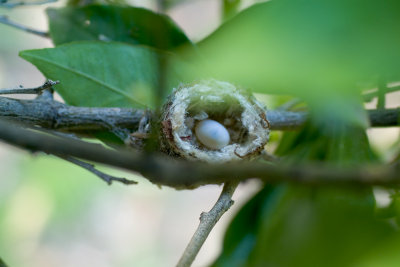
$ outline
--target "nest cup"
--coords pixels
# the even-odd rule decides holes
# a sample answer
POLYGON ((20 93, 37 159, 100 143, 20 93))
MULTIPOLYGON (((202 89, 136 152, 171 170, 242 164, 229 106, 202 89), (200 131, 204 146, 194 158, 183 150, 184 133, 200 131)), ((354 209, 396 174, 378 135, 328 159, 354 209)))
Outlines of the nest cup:
POLYGON ((175 89, 164 106, 162 114, 161 127, 161 150, 171 155, 191 160, 196 160, 213 163, 221 163, 255 157, 260 154, 267 142, 269 137, 269 123, 266 116, 266 109, 264 105, 257 101, 251 93, 230 83, 216 80, 206 80, 194 83, 182 85, 175 89), (228 131, 230 136, 230 140, 229 144, 220 149, 211 149, 201 143, 198 139, 195 133, 195 129, 198 123, 207 119, 215 120, 224 126, 228 131))

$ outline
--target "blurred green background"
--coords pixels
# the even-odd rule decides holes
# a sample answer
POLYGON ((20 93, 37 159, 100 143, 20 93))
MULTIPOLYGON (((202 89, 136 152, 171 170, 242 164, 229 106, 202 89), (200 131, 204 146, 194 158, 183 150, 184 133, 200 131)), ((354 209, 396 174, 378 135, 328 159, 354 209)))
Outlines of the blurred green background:
MULTIPOLYGON (((167 188, 160 189, 141 178, 128 173, 123 173, 115 170, 103 169, 112 174, 137 180, 140 184, 127 187, 117 184, 110 187, 88 172, 56 158, 40 154, 30 154, 1 143, 0 150, 0 255, 10 266, 62 266, 171 266, 175 264, 197 226, 200 212, 208 210, 217 198, 220 190, 219 186, 208 186, 192 191, 178 191, 167 188)), ((16 30, 0 24, 0 88, 16 87, 21 84, 27 87, 37 86, 43 82, 44 78, 32 65, 18 57, 19 50, 52 47, 51 41, 16 30)), ((221 0, 190 0, 173 7, 167 11, 191 39, 195 41, 200 40, 217 28, 221 21, 220 14, 221 0)), ((213 262, 221 250, 222 238, 228 223, 237 211, 262 186, 256 181, 250 181, 240 187, 234 198, 236 202, 231 211, 221 219, 202 249, 194 266, 205 266, 213 262)), ((368 130, 368 136, 373 148, 385 161, 389 161, 398 151, 399 129, 394 128, 368 130)), ((23 7, 13 10, 0 9, 0 15, 6 15, 18 22, 39 29, 46 30, 47 24, 43 7, 23 7)), ((289 97, 282 96, 266 96, 259 93, 258 97, 266 102, 271 109, 289 97)), ((374 190, 379 205, 388 205, 388 196, 386 190, 374 190)), ((396 107, 400 101, 400 95, 396 93, 387 96, 387 107, 396 107)), ((155 9, 158 7, 155 1, 130 1, 134 5, 140 5, 155 9)), ((267 149, 271 152, 275 149, 281 133, 275 132, 267 149)), ((375 108, 376 102, 368 103, 368 108, 375 108)), ((254 1, 243 1, 248 5, 254 1)), ((61 6, 62 2, 57 4, 51 6, 61 6)))

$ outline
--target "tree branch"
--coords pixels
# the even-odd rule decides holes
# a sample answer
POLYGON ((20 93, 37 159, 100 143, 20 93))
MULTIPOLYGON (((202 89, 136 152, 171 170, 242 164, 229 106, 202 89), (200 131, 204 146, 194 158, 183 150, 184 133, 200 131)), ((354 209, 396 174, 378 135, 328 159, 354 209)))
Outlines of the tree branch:
MULTIPOLYGON (((0 118, 11 118, 16 121, 32 125, 38 125, 47 128, 73 132, 80 131, 95 131, 108 130, 112 127, 131 129, 137 129, 139 123, 142 118, 146 116, 151 117, 151 112, 137 109, 121 108, 100 108, 78 107, 70 106, 54 101, 45 101, 40 99, 34 100, 22 100, 0 97, 0 118)), ((307 120, 307 113, 303 112, 295 112, 275 110, 268 110, 267 115, 272 130, 291 130, 299 128, 307 120)), ((399 125, 400 109, 374 110, 368 111, 372 127, 396 126, 399 125)))
MULTIPOLYGON (((364 100, 365 101, 370 102, 368 101, 372 101, 373 98, 378 97, 380 92, 379 93, 379 88, 375 90, 374 91, 365 93, 362 95, 364 100)), ((386 86, 385 94, 387 94, 395 92, 400 90, 400 86, 398 85, 394 86, 386 86)))
POLYGON ((143 110, 116 108, 94 108, 69 106, 55 101, 43 99, 29 100, 22 100, 0 97, 0 117, 5 118, 12 119, 17 122, 20 122, 31 125, 38 125, 46 128, 70 131, 81 131, 110 130, 111 127, 117 127, 131 129, 135 129, 146 112, 143 110))
POLYGON ((22 87, 18 88, 0 89, 0 95, 9 94, 38 94, 42 93, 43 90, 48 89, 55 85, 61 83, 58 81, 47 80, 44 84, 38 87, 32 88, 24 88, 22 87))
POLYGON ((293 112, 289 111, 273 110, 268 110, 267 113, 267 118, 270 124, 271 131, 272 130, 292 130, 297 129, 303 125, 307 119, 307 115, 308 116, 306 112, 293 112))
POLYGON ((22 6, 42 5, 45 4, 57 2, 57 0, 46 0, 34 2, 26 2, 22 1, 20 2, 10 3, 6 0, 2 0, 1 2, 0 0, 0 7, 6 8, 10 8, 10 9, 15 7, 22 6))
POLYGON ((226 211, 233 205, 234 201, 231 199, 234 192, 238 185, 238 182, 226 182, 224 186, 219 198, 215 204, 209 212, 205 212, 200 215, 200 223, 189 243, 179 261, 176 267, 190 267, 194 260, 208 236, 215 225, 226 211))
MULTIPOLYGON (((37 35, 41 37, 49 38, 49 34, 46 32, 41 31, 39 30, 33 29, 24 25, 9 20, 7 16, 0 16, 0 24, 4 24, 19 29, 23 31, 37 35)), ((4 7, 4 4, 3 5, 4 7)))
POLYGON ((369 116, 370 124, 373 127, 382 127, 399 126, 400 124, 400 108, 396 108, 398 109, 383 109, 369 110, 367 111, 369 116))
POLYGON ((341 168, 329 165, 314 164, 288 165, 281 161, 275 164, 252 162, 239 162, 223 164, 210 164, 173 159, 156 153, 151 154, 138 152, 121 148, 119 151, 107 149, 97 144, 51 136, 25 129, 8 121, 0 121, 0 139, 15 146, 33 151, 42 151, 46 153, 61 155, 66 155, 84 160, 100 163, 140 173, 150 181, 156 184, 169 186, 180 189, 190 189, 207 184, 219 184, 229 181, 239 181, 254 178, 258 178, 269 183, 291 182, 317 185, 326 184, 333 184, 337 185, 344 184, 387 185, 400 184, 400 171, 395 165, 391 166, 374 165, 361 167, 341 168))

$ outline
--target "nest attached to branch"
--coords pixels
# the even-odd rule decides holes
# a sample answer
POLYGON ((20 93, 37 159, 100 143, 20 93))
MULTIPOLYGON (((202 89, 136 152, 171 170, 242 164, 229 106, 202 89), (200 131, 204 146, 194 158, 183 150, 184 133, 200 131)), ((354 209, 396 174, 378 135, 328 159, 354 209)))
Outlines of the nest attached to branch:
POLYGON ((251 158, 260 154, 269 139, 269 123, 266 116, 266 109, 264 105, 257 101, 251 93, 243 89, 237 87, 230 83, 216 80, 206 80, 194 83, 182 85, 178 88, 174 90, 164 106, 161 118, 161 132, 160 136, 161 150, 170 155, 180 157, 191 160, 196 160, 213 163, 220 163, 251 158), (196 135, 196 127, 198 123, 206 119, 210 119, 216 121, 220 124, 229 132, 230 139, 227 145, 219 149, 212 149, 203 144, 196 135))

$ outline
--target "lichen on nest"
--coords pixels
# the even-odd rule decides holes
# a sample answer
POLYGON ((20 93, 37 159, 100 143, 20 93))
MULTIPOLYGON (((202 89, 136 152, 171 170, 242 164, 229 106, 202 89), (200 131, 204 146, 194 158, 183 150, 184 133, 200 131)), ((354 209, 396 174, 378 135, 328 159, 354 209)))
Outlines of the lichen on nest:
POLYGON ((164 105, 161 122, 161 146, 162 150, 170 155, 182 157, 191 160, 198 160, 213 163, 220 163, 233 161, 256 156, 262 151, 269 138, 269 124, 266 115, 266 108, 259 102, 255 99, 251 93, 230 83, 211 79, 188 84, 184 84, 175 89, 164 105), (228 130, 230 137, 230 143, 221 149, 210 149, 199 141, 195 133, 195 128, 197 124, 206 119, 210 119, 216 121, 224 126, 228 130))

